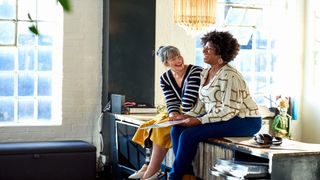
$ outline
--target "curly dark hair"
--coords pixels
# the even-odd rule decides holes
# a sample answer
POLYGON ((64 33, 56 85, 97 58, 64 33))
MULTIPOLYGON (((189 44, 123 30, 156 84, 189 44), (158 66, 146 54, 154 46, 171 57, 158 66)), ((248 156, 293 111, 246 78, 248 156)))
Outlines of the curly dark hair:
POLYGON ((201 42, 202 46, 205 46, 207 42, 209 42, 213 44, 216 50, 216 53, 220 55, 223 60, 223 61, 228 62, 232 61, 237 56, 240 49, 240 46, 236 38, 234 38, 232 34, 226 31, 216 31, 216 30, 206 34, 201 38, 201 42))

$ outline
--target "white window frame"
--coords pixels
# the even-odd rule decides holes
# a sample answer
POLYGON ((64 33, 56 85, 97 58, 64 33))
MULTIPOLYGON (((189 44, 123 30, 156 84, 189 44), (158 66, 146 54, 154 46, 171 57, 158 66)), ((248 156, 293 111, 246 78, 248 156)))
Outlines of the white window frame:
MULTIPOLYGON (((35 6, 30 5, 26 7, 25 4, 20 6, 20 3, 28 3, 27 0, 10 0, 16 2, 16 18, 11 20, 4 20, 13 22, 16 24, 15 43, 6 45, 0 43, 0 48, 11 48, 15 51, 14 66, 14 95, 9 97, 5 96, 0 96, 0 99, 13 99, 14 103, 14 118, 8 121, 0 121, 0 126, 39 126, 62 125, 62 75, 62 63, 63 31, 63 10, 60 4, 58 4, 56 0, 34 0, 30 0, 30 2, 34 1, 37 2, 35 6), (40 33, 40 35, 35 37, 35 43, 33 47, 35 48, 34 69, 25 71, 24 72, 33 74, 35 83, 34 84, 34 95, 32 96, 24 97, 18 96, 18 75, 23 71, 19 70, 18 59, 18 47, 21 47, 18 42, 18 36, 19 30, 18 30, 20 22, 25 22, 31 25, 30 20, 26 19, 27 14, 24 13, 29 11, 34 25, 37 25, 40 33), (37 92, 38 86, 37 77, 42 74, 45 74, 51 77, 51 96, 41 97, 42 100, 51 100, 51 118, 44 120, 38 119, 38 97, 37 92), (49 35, 53 38, 53 44, 49 47, 52 51, 52 69, 46 72, 38 71, 37 60, 39 48, 48 48, 44 46, 40 47, 37 42, 42 35, 49 35), (18 118, 18 104, 19 100, 28 100, 33 99, 34 107, 33 118, 21 119, 18 118), (23 15, 18 13, 23 12, 23 15), (42 13, 43 16, 38 15, 42 13)), ((12 72, 0 71, 0 75, 7 74, 12 74, 12 72)))
MULTIPOLYGON (((277 48, 273 48, 271 42, 277 41, 283 43, 283 39, 272 38, 269 33, 269 26, 273 26, 273 29, 291 29, 284 24, 280 28, 282 20, 286 18, 284 17, 279 18, 279 23, 276 23, 277 19, 272 18, 272 24, 268 16, 276 11, 280 13, 286 14, 286 0, 280 0, 274 3, 270 1, 260 1, 261 5, 256 0, 253 5, 249 3, 251 2, 240 4, 245 1, 234 1, 238 3, 233 4, 231 0, 229 3, 218 1, 217 10, 217 20, 216 24, 198 35, 196 39, 196 64, 205 67, 210 67, 202 61, 202 49, 199 45, 200 38, 206 33, 215 29, 225 31, 229 31, 230 29, 243 28, 251 29, 252 33, 252 49, 241 49, 239 54, 235 60, 229 63, 241 72, 244 77, 249 77, 254 80, 249 81, 247 80, 250 90, 258 104, 270 107, 276 107, 276 96, 281 95, 290 96, 294 96, 298 93, 292 89, 295 88, 289 88, 289 90, 285 91, 287 83, 282 85, 284 79, 288 77, 286 74, 281 80, 284 74, 281 74, 281 70, 277 69, 271 69, 272 58, 276 57, 277 62, 274 68, 284 67, 284 64, 290 62, 290 67, 295 66, 294 70, 300 65, 294 65, 293 58, 285 56, 287 52, 282 51, 284 47, 277 48), (247 24, 242 24, 238 22, 231 22, 237 24, 226 24, 227 15, 227 10, 229 6, 233 6, 248 9, 262 9, 263 21, 268 21, 263 24, 258 23, 251 26, 247 24), (259 72, 255 70, 256 56, 260 53, 266 53, 267 66, 265 71, 259 72), (256 48, 257 32, 265 32, 267 39, 266 49, 260 49, 256 48), (250 66, 249 71, 241 71, 241 66, 243 62, 239 59, 241 55, 246 53, 251 55, 250 66), (259 83, 256 78, 260 76, 266 79, 265 87, 263 87, 262 91, 256 91, 259 83), (281 57, 277 55, 281 53, 281 57)), ((288 74, 294 74, 292 69, 288 74)), ((297 79, 298 82, 299 77, 291 77, 297 79)), ((239 40, 239 36, 235 38, 239 40)))

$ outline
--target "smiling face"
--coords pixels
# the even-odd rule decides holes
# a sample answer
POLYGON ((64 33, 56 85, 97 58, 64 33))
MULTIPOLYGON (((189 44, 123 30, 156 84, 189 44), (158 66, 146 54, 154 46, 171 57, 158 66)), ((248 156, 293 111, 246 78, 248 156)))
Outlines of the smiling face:
POLYGON ((184 70, 184 66, 185 66, 183 57, 181 55, 177 55, 169 58, 165 61, 165 65, 171 69, 173 71, 177 72, 182 71, 184 70))
POLYGON ((173 46, 161 46, 157 51, 157 55, 165 66, 169 68, 173 71, 177 73, 182 72, 186 69, 185 68, 184 60, 180 53, 179 49, 173 46))
POLYGON ((221 57, 220 55, 216 53, 216 49, 214 45, 210 42, 207 42, 205 46, 204 46, 202 51, 204 56, 204 62, 211 65, 212 66, 213 66, 220 63, 218 63, 218 62, 221 57))

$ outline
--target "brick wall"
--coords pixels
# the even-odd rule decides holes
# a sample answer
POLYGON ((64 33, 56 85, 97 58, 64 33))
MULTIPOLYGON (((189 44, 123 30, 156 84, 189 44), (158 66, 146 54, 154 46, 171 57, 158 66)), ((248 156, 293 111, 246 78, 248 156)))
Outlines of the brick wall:
POLYGON ((101 95, 102 79, 101 75, 102 49, 102 14, 103 0, 72 0, 72 12, 64 14, 63 63, 62 106, 62 126, 57 126, 17 127, 0 127, 0 142, 11 141, 9 142, 25 141, 48 140, 62 140, 77 139, 97 143, 95 140, 98 134, 96 117, 97 118, 101 109, 101 95))

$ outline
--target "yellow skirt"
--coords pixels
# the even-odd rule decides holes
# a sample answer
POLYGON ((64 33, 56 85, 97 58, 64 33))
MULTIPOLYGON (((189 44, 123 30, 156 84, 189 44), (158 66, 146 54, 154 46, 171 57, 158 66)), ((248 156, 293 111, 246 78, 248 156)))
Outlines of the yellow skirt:
MULTIPOLYGON (((143 147, 145 146, 144 144, 145 140, 149 137, 150 131, 152 129, 140 129, 142 128, 151 125, 156 124, 162 122, 168 121, 169 120, 168 113, 164 112, 159 114, 152 119, 140 125, 140 126, 131 140, 143 147)), ((150 138, 153 143, 165 148, 171 148, 172 146, 172 144, 170 136, 170 131, 171 127, 166 127, 162 128, 153 128, 151 133, 150 138)))

